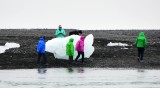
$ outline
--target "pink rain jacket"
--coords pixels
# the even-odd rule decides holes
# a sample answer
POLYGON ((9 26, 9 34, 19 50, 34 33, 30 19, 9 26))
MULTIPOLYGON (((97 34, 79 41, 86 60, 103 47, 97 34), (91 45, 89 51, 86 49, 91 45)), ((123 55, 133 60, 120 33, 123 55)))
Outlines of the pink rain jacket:
POLYGON ((81 36, 80 39, 76 44, 76 51, 84 52, 84 36, 81 36))

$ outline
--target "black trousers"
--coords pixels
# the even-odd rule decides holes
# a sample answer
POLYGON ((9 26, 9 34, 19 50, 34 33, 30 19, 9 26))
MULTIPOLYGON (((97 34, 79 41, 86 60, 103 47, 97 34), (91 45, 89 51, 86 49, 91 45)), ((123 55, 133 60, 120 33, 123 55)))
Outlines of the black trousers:
POLYGON ((73 56, 69 56, 69 62, 72 63, 73 61, 73 56))
POLYGON ((45 54, 46 53, 38 53, 37 65, 38 64, 40 64, 40 59, 42 55, 43 57, 44 64, 48 63, 47 62, 47 60, 45 54))
POLYGON ((84 61, 84 52, 82 52, 78 51, 78 54, 75 60, 76 62, 80 56, 81 54, 82 56, 82 64, 84 61))
POLYGON ((138 48, 138 58, 139 56, 140 60, 143 60, 144 50, 146 49, 139 47, 138 48))

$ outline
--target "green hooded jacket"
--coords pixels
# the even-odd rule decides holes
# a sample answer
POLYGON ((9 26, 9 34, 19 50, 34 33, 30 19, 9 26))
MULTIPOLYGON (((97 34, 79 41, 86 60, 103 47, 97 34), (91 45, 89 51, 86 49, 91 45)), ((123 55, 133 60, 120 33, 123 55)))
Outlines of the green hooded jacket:
POLYGON ((66 55, 69 56, 74 56, 74 47, 73 43, 74 39, 72 37, 67 44, 66 47, 66 55))
POLYGON ((66 34, 64 29, 59 30, 61 29, 57 29, 55 34, 56 36, 61 38, 65 37, 66 34))
POLYGON ((145 38, 144 32, 140 32, 139 35, 136 40, 136 46, 139 47, 143 48, 146 47, 147 43, 146 36, 145 38))

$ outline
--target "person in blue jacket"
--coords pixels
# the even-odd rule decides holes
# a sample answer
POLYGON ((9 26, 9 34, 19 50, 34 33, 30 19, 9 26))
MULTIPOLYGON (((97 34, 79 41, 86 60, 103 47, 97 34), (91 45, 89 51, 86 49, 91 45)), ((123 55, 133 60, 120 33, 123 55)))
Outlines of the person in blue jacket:
POLYGON ((40 38, 40 39, 37 46, 37 51, 38 55, 37 64, 39 65, 40 64, 40 60, 41 56, 43 56, 44 64, 44 65, 48 65, 47 60, 45 54, 45 37, 44 37, 40 38))
POLYGON ((64 28, 63 30, 61 25, 59 25, 59 27, 56 31, 55 35, 57 35, 55 36, 61 38, 65 37, 66 34, 64 28))

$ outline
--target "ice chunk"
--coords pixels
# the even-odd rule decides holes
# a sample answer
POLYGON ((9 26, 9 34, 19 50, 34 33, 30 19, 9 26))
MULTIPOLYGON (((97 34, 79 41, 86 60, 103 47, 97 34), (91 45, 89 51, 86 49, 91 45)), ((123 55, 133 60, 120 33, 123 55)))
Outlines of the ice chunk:
MULTIPOLYGON (((72 35, 64 38, 54 38, 50 40, 49 39, 46 43, 46 51, 54 54, 55 58, 60 59, 64 59, 68 60, 68 56, 66 56, 66 45, 71 37, 72 38, 74 39, 73 45, 74 43, 74 47, 75 47, 77 42, 80 38, 80 36, 76 35, 72 35)), ((93 42, 94 38, 92 34, 90 34, 87 36, 86 37, 84 41, 84 54, 85 58, 89 58, 93 53, 94 51, 93 42)), ((74 59, 75 59, 78 53, 77 52, 76 50, 75 52, 74 59)))
POLYGON ((19 48, 21 46, 17 43, 9 43, 7 42, 4 46, 0 46, 0 53, 3 53, 7 50, 11 48, 19 48))

